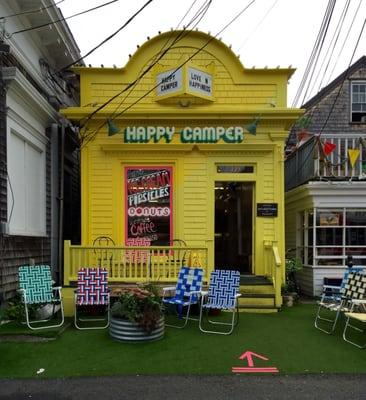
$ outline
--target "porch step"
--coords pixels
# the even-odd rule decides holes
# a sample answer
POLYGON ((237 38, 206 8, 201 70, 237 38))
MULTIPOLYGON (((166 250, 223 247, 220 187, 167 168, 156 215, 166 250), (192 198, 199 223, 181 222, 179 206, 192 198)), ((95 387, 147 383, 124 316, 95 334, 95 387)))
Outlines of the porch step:
POLYGON ((276 312, 279 310, 276 308, 275 297, 275 291, 273 286, 269 280, 265 277, 259 276, 254 277, 250 276, 250 277, 245 276, 244 279, 241 279, 241 283, 240 288, 241 297, 239 299, 239 312, 262 313, 267 313, 276 312))

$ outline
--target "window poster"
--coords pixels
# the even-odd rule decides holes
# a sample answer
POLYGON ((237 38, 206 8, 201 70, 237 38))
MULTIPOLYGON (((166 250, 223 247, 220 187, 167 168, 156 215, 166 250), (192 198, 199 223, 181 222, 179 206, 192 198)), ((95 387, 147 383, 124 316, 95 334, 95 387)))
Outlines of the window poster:
POLYGON ((127 246, 168 246, 172 238, 172 167, 125 167, 126 218, 126 232, 125 237, 127 246))

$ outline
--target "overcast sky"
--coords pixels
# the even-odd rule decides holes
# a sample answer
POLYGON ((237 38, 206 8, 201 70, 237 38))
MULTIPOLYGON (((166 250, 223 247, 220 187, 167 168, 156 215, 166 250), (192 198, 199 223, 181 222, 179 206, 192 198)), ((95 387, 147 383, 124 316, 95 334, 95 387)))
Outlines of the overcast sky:
MULTIPOLYGON (((245 67, 287 67, 291 65, 298 69, 290 80, 288 100, 289 106, 298 88, 314 45, 329 0, 256 0, 239 18, 219 35, 224 43, 231 45, 234 53, 240 55, 240 59, 245 67)), ((179 27, 188 23, 205 1, 198 0, 154 0, 129 25, 110 41, 85 59, 86 64, 123 67, 128 60, 128 55, 136 52, 136 46, 145 43, 147 36, 153 37, 160 31, 175 29, 192 4, 194 5, 179 27)), ((348 66, 366 15, 366 0, 351 0, 338 40, 331 57, 329 52, 326 59, 326 50, 333 47, 331 42, 339 19, 347 0, 339 0, 336 5, 325 43, 318 64, 318 71, 313 75, 319 77, 317 81, 313 79, 310 89, 312 95, 317 93, 320 85, 324 86, 347 68, 348 66), (343 50, 340 49, 351 26, 350 33, 343 50), (324 72, 329 60, 327 71, 324 76, 324 72), (323 69, 320 68, 324 59, 323 69)), ((124 24, 147 0, 121 0, 93 12, 67 20, 82 54, 84 54, 124 24)), ((211 6, 197 27, 201 30, 215 35, 237 15, 252 0, 213 0, 211 6)), ((107 2, 107 0, 65 0, 59 5, 65 17, 107 2)), ((353 63, 366 53, 366 29, 357 48, 353 63)))

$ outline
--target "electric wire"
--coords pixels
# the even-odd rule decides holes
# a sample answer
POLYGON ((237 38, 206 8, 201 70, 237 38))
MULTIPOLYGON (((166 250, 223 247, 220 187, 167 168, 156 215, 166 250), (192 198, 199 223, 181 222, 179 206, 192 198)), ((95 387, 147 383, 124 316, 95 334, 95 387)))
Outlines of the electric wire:
MULTIPOLYGON (((253 0, 247 5, 228 22, 219 32, 217 32, 215 36, 210 37, 210 39, 202 46, 182 63, 172 71, 168 77, 173 75, 199 53, 212 41, 225 30, 241 16, 250 6, 256 2, 256 0, 253 0)), ((143 95, 120 112, 113 117, 113 119, 117 118, 133 107, 154 90, 161 84, 159 82, 155 85, 143 95)), ((99 131, 101 128, 95 132, 87 142, 83 142, 82 147, 91 141, 99 131)), ((103 122, 103 127, 105 124, 103 122)))
POLYGON ((119 1, 120 0, 110 0, 110 1, 94 7, 77 13, 72 15, 68 17, 64 17, 53 21, 35 26, 23 29, 9 33, 6 34, 6 37, 9 38, 17 34, 39 29, 48 26, 56 24, 73 18, 91 12, 119 1))
POLYGON ((55 6, 65 1, 66 0, 61 0, 57 2, 53 4, 53 3, 47 6, 41 7, 37 9, 30 10, 12 14, 5 16, 0 16, 0 20, 2 20, 8 18, 24 15, 37 13, 42 12, 42 11, 55 6))
POLYGON ((308 93, 310 85, 314 75, 316 67, 317 64, 322 50, 326 36, 327 35, 331 19, 334 11, 335 5, 335 0, 334 1, 331 8, 329 13, 329 17, 327 19, 325 27, 317 50, 312 67, 312 71, 308 80, 308 83, 303 96, 302 104, 304 103, 308 93))
MULTIPOLYGON (((335 97, 332 103, 331 107, 323 124, 318 135, 314 137, 314 142, 311 150, 308 154, 308 156, 304 158, 303 162, 297 167, 296 172, 296 177, 300 171, 307 162, 310 157, 313 153, 316 145, 322 146, 320 139, 323 132, 332 114, 337 101, 343 88, 345 80, 348 78, 349 71, 352 65, 354 56, 358 47, 360 41, 366 24, 366 20, 365 18, 361 29, 355 46, 354 47, 350 61, 348 66, 344 74, 342 81, 339 85, 339 88, 335 97)), ((332 165, 325 154, 324 153, 324 158, 328 165, 332 165)))
MULTIPOLYGON (((213 0, 209 0, 204 2, 204 3, 196 13, 191 20, 177 36, 169 46, 167 50, 165 49, 174 34, 174 30, 160 50, 156 55, 153 60, 151 64, 144 70, 132 84, 132 86, 124 89, 119 93, 119 95, 130 89, 130 90, 126 95, 121 101, 117 107, 111 115, 112 120, 114 115, 123 104, 129 96, 132 91, 138 82, 155 66, 172 47, 174 45, 188 35, 201 21, 207 12, 213 0), (195 22, 194 26, 189 30, 187 32, 187 28, 194 22, 195 22), (198 21, 195 20, 199 17, 198 21)), ((177 30, 180 24, 184 19, 189 12, 193 5, 198 0, 195 0, 190 8, 186 13, 184 17, 179 21, 175 30, 177 30)), ((107 104, 103 103, 106 105, 111 102, 108 99, 107 104)), ((100 127, 104 126, 104 122, 100 127)))
MULTIPOLYGON (((155 59, 136 79, 115 95, 110 98, 104 103, 91 113, 82 124, 81 128, 85 126, 90 121, 92 117, 109 104, 115 99, 128 90, 132 90, 135 85, 155 66, 172 47, 176 43, 188 34, 185 30, 181 31, 169 46, 168 48, 164 49, 174 33, 169 37, 165 44, 160 51, 156 56, 155 59)), ((200 22, 206 13, 212 1, 210 0, 206 1, 196 13, 187 26, 188 26, 193 22, 199 17, 201 17, 192 29, 200 22)), ((83 140, 87 139, 88 136, 96 134, 105 124, 103 121, 103 124, 90 134, 83 137, 83 140)), ((127 98, 129 94, 121 101, 123 102, 127 98)), ((120 104, 117 109, 122 105, 120 104)), ((114 111, 113 115, 116 113, 114 111)))
POLYGON ((362 0, 359 0, 359 3, 357 8, 354 13, 354 15, 347 32, 341 47, 338 53, 336 58, 336 62, 335 62, 332 70, 329 75, 326 85, 330 82, 331 77, 332 77, 338 61, 344 49, 344 47, 347 41, 355 21, 356 17, 359 13, 359 10, 362 3, 362 0))
POLYGON ((317 79, 314 80, 313 84, 310 89, 311 94, 317 82, 317 81, 320 76, 320 72, 324 69, 323 73, 318 86, 317 92, 320 91, 325 78, 325 76, 328 70, 330 62, 333 56, 335 48, 338 42, 339 37, 344 24, 345 19, 347 15, 351 0, 347 0, 345 4, 335 30, 320 67, 317 75, 317 79), (324 66, 327 60, 327 62, 325 69, 324 66))
POLYGON ((60 70, 56 72, 59 73, 70 68, 72 66, 78 63, 91 54, 115 36, 122 30, 132 22, 134 18, 140 14, 148 5, 154 1, 155 0, 149 0, 137 11, 120 27, 96 46, 89 51, 78 59, 69 64, 68 64, 60 69, 60 70))
POLYGON ((313 48, 306 67, 298 89, 293 100, 292 107, 295 107, 299 100, 302 93, 304 89, 310 73, 314 64, 315 58, 318 51, 321 40, 324 34, 324 31, 327 24, 331 15, 331 11, 334 7, 335 3, 335 0, 329 0, 326 10, 324 14, 322 22, 315 41, 313 48))
POLYGON ((279 0, 275 0, 274 2, 267 11, 263 17, 260 21, 252 31, 244 40, 240 45, 238 49, 239 52, 243 47, 244 45, 252 36, 258 29, 262 24, 267 17, 276 5, 277 4, 279 0))

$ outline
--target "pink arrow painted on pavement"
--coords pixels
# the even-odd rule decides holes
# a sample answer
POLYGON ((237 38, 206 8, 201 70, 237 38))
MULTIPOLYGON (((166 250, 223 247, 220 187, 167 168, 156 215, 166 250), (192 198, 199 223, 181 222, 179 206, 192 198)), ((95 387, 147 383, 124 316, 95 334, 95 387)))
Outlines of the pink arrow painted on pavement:
POLYGON ((251 351, 246 351, 238 358, 241 360, 247 359, 248 363, 248 367, 252 367, 254 366, 253 357, 254 356, 263 360, 267 360, 269 359, 264 356, 260 355, 251 351))

